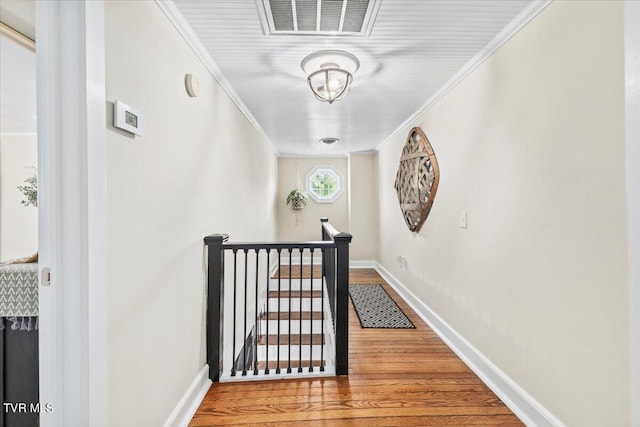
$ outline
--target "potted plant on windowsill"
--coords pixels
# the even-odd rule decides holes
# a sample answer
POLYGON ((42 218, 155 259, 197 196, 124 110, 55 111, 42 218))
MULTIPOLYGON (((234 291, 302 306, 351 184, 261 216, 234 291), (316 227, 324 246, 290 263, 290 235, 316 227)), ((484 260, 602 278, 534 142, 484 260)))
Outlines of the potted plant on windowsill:
POLYGON ((294 211, 299 211, 303 209, 307 205, 309 197, 305 192, 298 188, 291 190, 287 197, 286 203, 291 206, 294 211))

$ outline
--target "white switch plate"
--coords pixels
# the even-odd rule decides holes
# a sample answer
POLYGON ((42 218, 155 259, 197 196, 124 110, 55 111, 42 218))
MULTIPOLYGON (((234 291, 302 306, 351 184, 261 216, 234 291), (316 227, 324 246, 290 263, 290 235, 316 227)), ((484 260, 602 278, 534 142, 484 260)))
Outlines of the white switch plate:
POLYGON ((459 227, 462 228, 466 229, 467 227, 467 211, 460 211, 459 223, 459 227))

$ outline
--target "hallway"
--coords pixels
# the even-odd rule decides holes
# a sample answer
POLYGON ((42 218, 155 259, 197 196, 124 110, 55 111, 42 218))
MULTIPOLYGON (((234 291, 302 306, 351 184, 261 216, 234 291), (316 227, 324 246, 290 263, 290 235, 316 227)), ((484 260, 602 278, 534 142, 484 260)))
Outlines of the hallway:
MULTIPOLYGON (((175 427, 219 425, 523 425, 541 427, 640 427, 640 120, 640 0, 50 0, 0 0, 0 36, 16 32, 37 45, 29 92, 36 95, 36 110, 2 106, 2 112, 25 116, 13 126, 0 119, 0 234, 15 241, 15 250, 2 246, 0 263, 37 255, 38 361, 38 412, 41 427, 175 427), (351 266, 353 283, 384 285, 418 327, 412 330, 362 329, 345 293, 351 266), (337 266, 324 287, 318 273, 313 280, 270 280, 278 265, 309 264, 338 252, 338 242, 326 243, 321 218, 330 218, 331 236, 351 240, 342 255, 322 264, 337 266), (284 361, 288 368, 315 368, 302 379, 241 384, 216 381, 241 369, 259 376, 284 361), (25 207, 21 186, 36 178, 38 207, 25 207), (208 249, 207 236, 229 236, 219 257, 208 249), (27 211, 36 219, 25 236, 27 211)), ((18 94, 4 69, 26 78, 3 53, 0 94, 3 102, 18 94)), ((5 412, 26 401, 5 394, 5 412)))
MULTIPOLYGON (((522 424, 512 413, 407 305, 374 269, 352 269, 350 273, 350 284, 372 284, 381 283, 415 325, 417 329, 362 329, 353 307, 350 303, 350 373, 348 377, 243 383, 216 383, 210 389, 189 426, 196 427, 223 425, 254 425, 277 426, 285 425, 328 426, 363 425, 369 426, 482 425, 516 426, 522 424)), ((309 270, 302 273, 307 278, 309 270)))

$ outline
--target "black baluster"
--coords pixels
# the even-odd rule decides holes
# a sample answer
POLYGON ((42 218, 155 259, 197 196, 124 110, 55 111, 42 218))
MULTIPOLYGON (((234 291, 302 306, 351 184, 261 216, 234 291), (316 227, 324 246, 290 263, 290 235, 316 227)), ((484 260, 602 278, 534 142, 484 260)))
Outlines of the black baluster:
POLYGON ((248 277, 247 273, 248 263, 248 249, 244 249, 244 310, 244 314, 243 343, 243 367, 242 376, 247 376, 247 366, 246 362, 247 350, 246 346, 247 328, 247 293, 248 277))
POLYGON ((335 331, 337 319, 336 312, 337 290, 337 249, 333 248, 331 251, 331 263, 332 273, 331 277, 332 277, 331 283, 332 295, 330 300, 332 304, 332 307, 334 330, 335 331))
POLYGON ((255 249, 256 257, 255 282, 255 288, 254 313, 255 317, 254 330, 254 340, 255 344, 253 348, 254 358, 253 362, 254 368, 254 375, 258 375, 257 355, 258 341, 258 297, 259 275, 259 255, 260 249, 255 249))
POLYGON ((289 271, 288 269, 289 274, 288 299, 288 358, 287 373, 291 373, 291 322, 292 288, 292 248, 288 248, 289 256, 289 271))
MULTIPOLYGON (((322 256, 322 265, 321 288, 321 310, 324 317, 324 284, 323 282, 326 274, 325 267, 325 260, 326 252, 325 248, 321 248, 322 256)), ((320 367, 320 371, 324 371, 324 340, 322 341, 321 350, 320 367)), ((324 338, 324 320, 321 324, 321 337, 324 338)))
POLYGON ((271 262, 270 257, 271 253, 271 249, 267 249, 267 328, 267 332, 265 336, 267 337, 266 357, 265 358, 266 360, 264 370, 265 375, 269 375, 269 296, 271 281, 271 272, 269 269, 271 262))
MULTIPOLYGON (((314 319, 313 302, 314 298, 313 291, 313 278, 314 259, 313 261, 314 253, 314 249, 313 247, 309 249, 311 254, 310 269, 310 329, 310 336, 313 337, 313 323, 314 319)), ((310 351, 309 360, 309 372, 313 372, 313 345, 311 341, 309 347, 310 351)), ((321 345, 324 345, 324 341, 323 339, 321 345)))
POLYGON ((268 348, 269 326, 269 305, 270 279, 271 281, 270 272, 270 249, 267 249, 267 261, 266 270, 267 274, 266 289, 266 345, 266 355, 265 374, 269 375, 269 363, 268 348))
POLYGON ((302 372, 302 315, 303 311, 302 310, 303 276, 303 248, 300 248, 300 295, 299 302, 300 300, 299 314, 300 318, 299 319, 299 358, 298 373, 302 372))
POLYGON ((278 309, 277 314, 278 312, 277 319, 278 320, 277 327, 277 355, 276 374, 280 374, 280 331, 281 309, 280 301, 281 291, 281 249, 279 248, 277 249, 278 255, 278 280, 277 305, 278 309))
POLYGON ((233 249, 234 259, 233 287, 233 328, 232 333, 233 339, 232 363, 232 367, 231 376, 235 376, 236 374, 235 358, 236 352, 235 353, 236 345, 236 317, 237 315, 236 310, 237 306, 236 302, 237 294, 237 249, 233 249))

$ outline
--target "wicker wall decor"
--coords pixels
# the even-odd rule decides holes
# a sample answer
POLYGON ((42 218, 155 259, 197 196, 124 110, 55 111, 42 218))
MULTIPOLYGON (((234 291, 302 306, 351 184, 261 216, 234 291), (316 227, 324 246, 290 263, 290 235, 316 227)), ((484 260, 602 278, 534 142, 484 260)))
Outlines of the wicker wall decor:
POLYGON ((420 127, 414 127, 410 131, 401 156, 394 186, 396 190, 402 214, 409 229, 414 232, 418 232, 429 214, 437 191, 440 175, 438 163, 433 150, 426 136, 420 127))

